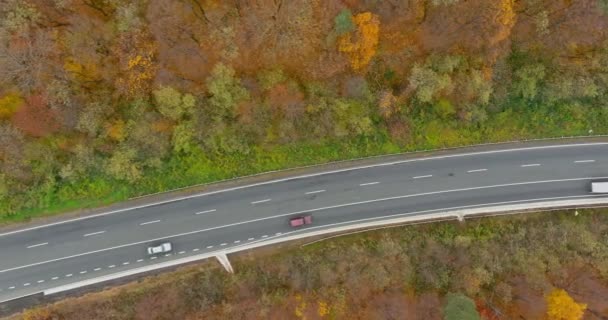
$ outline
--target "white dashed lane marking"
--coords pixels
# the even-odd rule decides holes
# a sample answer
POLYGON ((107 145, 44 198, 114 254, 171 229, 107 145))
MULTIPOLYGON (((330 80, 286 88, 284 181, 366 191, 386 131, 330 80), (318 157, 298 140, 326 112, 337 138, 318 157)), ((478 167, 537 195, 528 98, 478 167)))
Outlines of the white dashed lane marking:
POLYGON ((211 245, 206 247, 208 249, 214 248, 213 247, 215 246, 211 245))
POLYGON ((108 268, 111 268, 109 269, 116 267, 116 265, 109 265, 108 268))
POLYGON ((122 265, 128 265, 131 263, 129 262, 123 262, 122 265))
POLYGON ((100 231, 96 232, 85 234, 82 236, 87 237, 97 235, 105 233, 107 231, 100 231))
POLYGON ((38 280, 37 283, 43 283, 46 281, 44 280, 38 280))
POLYGON ((542 165, 537 163, 536 163, 534 164, 526 164, 520 166, 522 167, 536 167, 542 165))
POLYGON ((227 244, 228 243, 224 243, 220 244, 220 246, 226 246, 227 244))
POLYGON ((256 238, 248 238, 248 241, 251 241, 255 239, 256 238))
POLYGON ((23 284, 24 288, 25 286, 29 286, 31 284, 29 283, 25 283, 23 284))
POLYGON ((265 200, 260 200, 251 202, 252 205, 262 203, 271 201, 271 199, 263 199, 265 200))
POLYGON ((237 244, 241 242, 240 240, 233 241, 235 242, 233 243, 237 244))
POLYGON ((207 210, 195 213, 197 215, 208 213, 214 212, 217 210, 215 209, 210 209, 212 210, 207 210))
POLYGON ((12 286, 7 289, 11 290, 15 289, 15 286, 12 286))
POLYGON ((143 259, 138 259, 137 262, 142 262, 145 260, 143 259))
POLYGON ((184 254, 185 252, 186 251, 182 251, 178 252, 178 254, 184 254))
POLYGON ((369 183, 364 183, 358 185, 360 186, 366 186, 379 184, 381 182, 367 182, 369 183))
POLYGON ((161 221, 162 220, 152 220, 154 221, 143 222, 145 223, 140 223, 140 226, 151 224, 157 223, 161 221))
POLYGON ((88 272, 85 270, 81 271, 80 270, 80 274, 85 274, 88 272))
POLYGON ((267 235, 263 235, 262 238, 267 238, 269 236, 267 235))
POLYGON ((29 248, 33 248, 41 246, 48 245, 48 242, 44 242, 46 243, 41 243, 28 246, 27 245, 28 250, 29 248))
POLYGON ((433 175, 423 175, 419 176, 414 176, 413 179, 420 179, 433 177, 433 175))
POLYGON ((101 268, 95 268, 92 270, 97 271, 101 270, 101 268))
POLYGON ((65 277, 69 277, 68 278, 73 276, 73 274, 66 274, 65 277))
POLYGON ((52 276, 51 280, 56 280, 60 277, 55 277, 57 276, 53 277, 52 276))
POLYGON ((483 172, 487 171, 487 169, 476 169, 472 170, 468 170, 467 173, 483 172))
POLYGON ((311 191, 304 193, 308 195, 313 194, 325 192, 327 190, 314 190, 316 191, 311 191))
POLYGON ((575 163, 592 163, 596 161, 594 160, 588 159, 590 160, 579 160, 573 162, 575 163))
POLYGON ((149 260, 154 260, 158 258, 154 256, 149 258, 151 259, 149 260))
POLYGON ((199 248, 196 248, 191 251, 196 252, 200 250, 199 248))

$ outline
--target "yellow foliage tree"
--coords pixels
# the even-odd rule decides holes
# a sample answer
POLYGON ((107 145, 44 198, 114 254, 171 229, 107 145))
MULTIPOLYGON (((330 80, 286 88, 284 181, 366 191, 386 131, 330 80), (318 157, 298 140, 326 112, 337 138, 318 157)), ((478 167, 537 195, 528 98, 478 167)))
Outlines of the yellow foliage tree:
POLYGON ((323 301, 319 301, 318 306, 318 315, 322 318, 328 315, 329 313, 329 308, 327 303, 323 301))
POLYGON ((9 93, 0 99, 0 119, 7 119, 11 117, 24 102, 23 98, 17 93, 9 93))
POLYGON ((578 303, 571 298, 565 290, 555 288, 550 294, 546 296, 547 308, 547 318, 550 320, 581 320, 586 309, 587 305, 583 303, 578 303))
POLYGON ((376 52, 378 44, 379 30, 380 23, 377 16, 369 12, 365 12, 356 15, 353 20, 357 27, 355 31, 346 34, 340 37, 338 45, 339 51, 346 53, 349 55, 351 66, 356 71, 360 70, 367 66, 376 52))
POLYGON ((147 93, 154 78, 157 70, 156 57, 157 49, 155 44, 149 36, 141 33, 136 32, 133 34, 124 36, 120 41, 120 45, 114 50, 120 61, 121 74, 116 81, 116 87, 119 92, 130 96, 134 96, 147 93))
POLYGON ((93 81, 100 78, 100 73, 98 69, 96 64, 92 62, 78 62, 74 57, 67 57, 64 62, 64 70, 71 74, 74 78, 83 80, 88 81, 93 81))
POLYGON ((297 294, 295 297, 295 299, 297 303, 295 310, 295 314, 298 319, 306 319, 304 312, 305 312, 306 308, 307 305, 305 300, 303 299, 301 295, 297 294))
POLYGON ((516 15, 513 7, 514 5, 514 0, 501 0, 498 2, 499 6, 499 11, 500 13, 498 17, 499 22, 504 25, 510 27, 514 24, 516 15))

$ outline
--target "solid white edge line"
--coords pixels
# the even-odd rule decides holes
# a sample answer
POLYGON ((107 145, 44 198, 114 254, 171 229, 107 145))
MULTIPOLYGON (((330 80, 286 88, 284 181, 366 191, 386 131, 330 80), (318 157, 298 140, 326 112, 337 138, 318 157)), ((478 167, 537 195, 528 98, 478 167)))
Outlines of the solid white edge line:
MULTIPOLYGON (((585 147, 602 146, 607 145, 608 142, 596 142, 592 143, 568 144, 504 149, 444 155, 402 160, 348 168, 314 173, 272 180, 268 181, 229 188, 186 196, 178 197, 168 200, 155 202, 143 205, 109 211, 84 217, 65 220, 43 225, 37 226, 1 233, 0 237, 47 227, 88 219, 139 209, 200 197, 249 188, 259 186, 306 178, 357 170, 415 162, 437 160, 461 157, 465 157, 498 153, 529 151, 549 149, 585 147)), ((448 150, 431 150, 435 152, 450 151, 448 150)), ((266 172, 260 174, 272 173, 274 171, 266 172)))
POLYGON ((270 197, 269 199, 260 200, 251 202, 252 205, 259 204, 259 203, 263 203, 271 201, 270 197))
POLYGON ((86 234, 83 235, 83 237, 86 237, 102 234, 106 232, 104 229, 104 231, 100 231, 86 234))
POLYGON ((199 212, 196 212, 195 215, 198 215, 208 213, 214 212, 217 210, 215 209, 212 209, 203 211, 199 212))
POLYGON ((41 246, 48 245, 48 242, 44 242, 46 243, 41 243, 33 245, 28 246, 25 248, 32 248, 41 246))
POLYGON ((154 221, 150 221, 138 224, 141 226, 151 224, 157 223, 162 221, 160 220, 152 220, 154 221))
POLYGON ((433 175, 422 175, 420 176, 414 176, 413 179, 417 179, 428 178, 433 177, 433 175))
MULTIPOLYGON (((445 190, 430 192, 390 197, 349 203, 330 206, 312 209, 293 212, 272 216, 260 218, 204 229, 191 231, 159 238, 150 239, 97 250, 49 260, 11 268, 0 270, 0 273, 16 270, 39 265, 68 259, 111 250, 162 240, 214 230, 256 222, 289 216, 306 212, 313 212, 336 208, 352 206, 363 204, 424 196, 446 193, 457 192, 496 188, 549 183, 571 181, 576 181, 600 179, 608 179, 608 176, 599 176, 597 177, 587 177, 563 179, 544 180, 502 184, 456 189, 445 190)), ((261 237, 268 237, 268 234, 261 237)))

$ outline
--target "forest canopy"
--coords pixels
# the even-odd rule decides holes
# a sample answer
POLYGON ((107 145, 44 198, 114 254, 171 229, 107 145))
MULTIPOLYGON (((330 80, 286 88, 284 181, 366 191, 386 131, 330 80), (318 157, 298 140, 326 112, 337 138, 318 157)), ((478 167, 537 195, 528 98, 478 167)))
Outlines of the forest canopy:
POLYGON ((604 0, 558 1, 532 0, 453 0, 381 1, 347 0, 310 1, 122 0, 4 0, 0 4, 0 208, 2 221, 23 219, 44 211, 58 211, 124 199, 132 196, 263 171, 348 158, 420 149, 529 138, 606 133, 608 74, 608 6, 604 0))

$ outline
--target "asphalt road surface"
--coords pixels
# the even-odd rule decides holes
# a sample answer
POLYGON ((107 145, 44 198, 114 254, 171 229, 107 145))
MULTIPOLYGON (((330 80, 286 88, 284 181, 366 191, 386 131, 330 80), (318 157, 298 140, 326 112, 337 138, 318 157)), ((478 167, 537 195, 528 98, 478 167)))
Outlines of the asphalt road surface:
POLYGON ((504 203, 521 203, 552 199, 576 199, 598 197, 590 193, 589 180, 608 177, 608 144, 596 144, 553 146, 495 151, 410 160, 390 164, 304 177, 193 197, 188 199, 120 212, 78 219, 72 221, 0 234, 0 302, 61 285, 174 259, 302 232, 311 227, 328 227, 399 214, 423 215, 451 208, 474 207, 504 203), (303 213, 313 214, 314 224, 296 230, 289 226, 288 219, 303 213), (175 248, 171 254, 147 255, 146 247, 170 240, 175 248))

